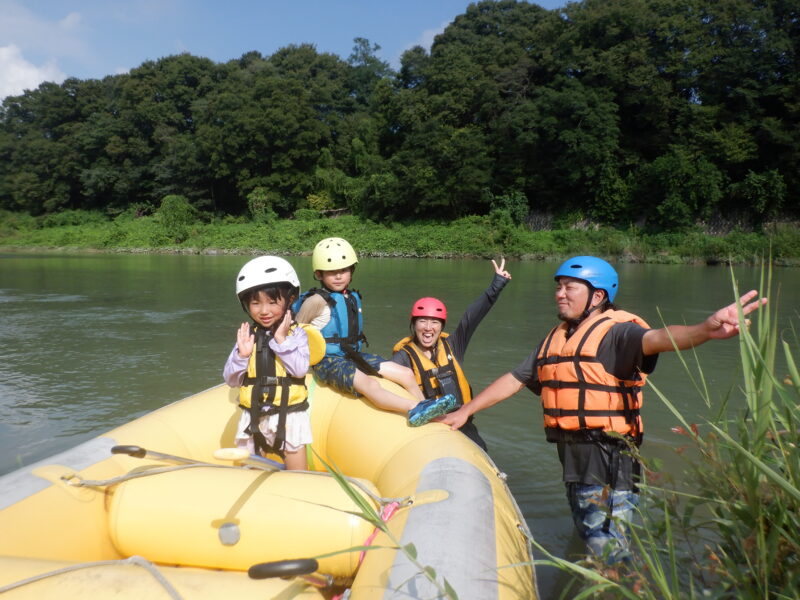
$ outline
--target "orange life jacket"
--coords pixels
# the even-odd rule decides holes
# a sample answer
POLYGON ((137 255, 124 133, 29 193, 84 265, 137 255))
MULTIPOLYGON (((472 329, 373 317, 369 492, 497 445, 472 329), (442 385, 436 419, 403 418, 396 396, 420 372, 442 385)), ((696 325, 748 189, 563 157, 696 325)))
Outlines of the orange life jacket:
POLYGON ((598 348, 610 328, 619 323, 634 322, 649 329, 646 322, 639 317, 627 312, 610 310, 587 317, 570 337, 566 337, 568 325, 564 322, 553 329, 542 344, 536 362, 539 381, 542 387, 541 398, 543 403, 545 428, 573 431, 590 429, 615 432, 641 440, 643 428, 640 412, 642 401, 641 388, 645 385, 646 377, 645 373, 637 373, 632 380, 622 380, 607 372, 597 359, 598 348))

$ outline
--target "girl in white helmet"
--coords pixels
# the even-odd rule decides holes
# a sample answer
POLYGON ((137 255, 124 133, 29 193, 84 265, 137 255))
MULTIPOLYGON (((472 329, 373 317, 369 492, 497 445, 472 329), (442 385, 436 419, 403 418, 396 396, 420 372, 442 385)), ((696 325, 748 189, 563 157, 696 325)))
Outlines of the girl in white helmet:
POLYGON ((250 260, 239 272, 236 283, 236 291, 243 308, 252 319, 252 323, 242 323, 237 332, 237 341, 224 367, 223 376, 228 386, 240 388, 240 405, 243 409, 236 435, 236 445, 250 449, 251 454, 275 453, 284 458, 286 469, 304 471, 307 467, 305 446, 312 442, 305 377, 310 365, 322 358, 323 346, 321 335, 311 327, 303 328, 293 323, 290 305, 299 295, 299 281, 294 270, 286 260, 272 255, 250 260))
POLYGON ((357 396, 362 395, 379 408, 406 415, 410 426, 419 426, 454 409, 457 399, 451 394, 426 400, 411 369, 361 350, 366 341, 364 336, 361 298, 358 292, 349 288, 358 259, 351 245, 343 238, 326 238, 319 242, 313 251, 312 262, 315 277, 323 286, 319 289, 308 290, 294 305, 299 323, 309 323, 320 329, 326 343, 325 356, 314 369, 316 378, 340 392, 357 396), (378 381, 368 375, 377 375, 399 384, 407 390, 412 397, 398 395, 382 387, 378 381))

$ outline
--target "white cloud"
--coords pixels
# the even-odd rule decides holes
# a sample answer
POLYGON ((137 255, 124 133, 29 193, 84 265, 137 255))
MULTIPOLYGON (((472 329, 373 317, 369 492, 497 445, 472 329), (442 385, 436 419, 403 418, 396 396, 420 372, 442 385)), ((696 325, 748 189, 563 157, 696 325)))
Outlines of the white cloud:
POLYGON ((422 46, 426 51, 430 51, 432 45, 435 37, 443 32, 445 29, 452 21, 446 21, 441 24, 439 28, 424 30, 416 40, 411 43, 407 44, 395 58, 392 62, 395 68, 399 67, 401 57, 404 52, 416 46, 422 46))
POLYGON ((13 45, 19 48, 27 55, 35 54, 50 57, 85 59, 89 54, 86 43, 83 38, 84 33, 83 20, 79 13, 71 12, 57 20, 39 16, 15 0, 0 0, 0 35, 0 39, 5 46, 13 45))
POLYGON ((409 48, 418 45, 429 51, 433 43, 435 37, 443 32, 446 27, 451 23, 449 21, 444 23, 438 29, 430 29, 423 31, 417 41, 412 44, 409 48))
POLYGON ((73 29, 77 29, 81 24, 82 18, 80 14, 75 12, 68 13, 68 15, 58 22, 58 26, 63 29, 69 30, 73 29))
POLYGON ((0 100, 10 95, 20 95, 27 89, 35 89, 41 83, 45 81, 53 81, 60 83, 65 79, 65 75, 61 72, 52 60, 41 66, 37 66, 27 61, 18 47, 14 44, 0 47, 0 100))

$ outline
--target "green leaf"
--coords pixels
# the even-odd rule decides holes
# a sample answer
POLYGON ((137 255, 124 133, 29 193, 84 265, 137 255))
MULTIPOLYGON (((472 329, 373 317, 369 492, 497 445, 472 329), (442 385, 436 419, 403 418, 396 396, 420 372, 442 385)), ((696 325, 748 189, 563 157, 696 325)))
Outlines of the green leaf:
POLYGON ((386 532, 386 525, 372 503, 361 494, 353 485, 349 483, 344 475, 335 466, 331 466, 325 461, 314 451, 316 457, 345 492, 359 508, 363 513, 362 517, 381 530, 386 532))
POLYGON ((398 546, 379 546, 375 545, 365 546, 355 546, 345 549, 330 552, 314 556, 313 558, 320 559, 347 553, 367 551, 375 549, 386 549, 397 550, 398 546))
POLYGON ((402 547, 402 550, 410 557, 415 560, 417 559, 417 551, 415 546, 413 543, 409 543, 402 547))
POLYGON ((458 595, 454 589, 446 578, 444 578, 443 581, 445 589, 447 596, 450 600, 458 600, 458 595))

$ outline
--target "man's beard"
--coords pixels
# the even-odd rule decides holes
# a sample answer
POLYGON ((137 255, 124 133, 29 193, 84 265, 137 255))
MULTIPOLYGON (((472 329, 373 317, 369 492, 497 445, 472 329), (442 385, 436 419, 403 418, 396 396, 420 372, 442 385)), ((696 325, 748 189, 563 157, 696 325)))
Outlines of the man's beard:
POLYGON ((557 314, 557 318, 562 321, 572 324, 573 323, 578 323, 581 319, 582 321, 583 316, 579 317, 580 318, 574 319, 569 317, 564 313, 559 311, 557 314))

